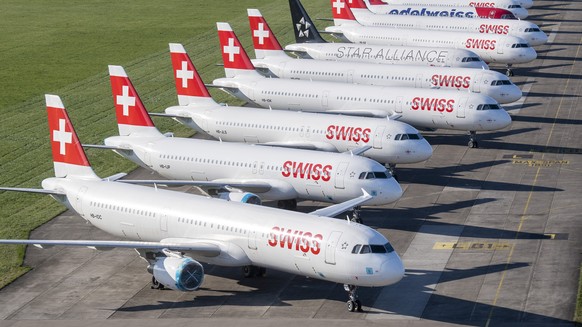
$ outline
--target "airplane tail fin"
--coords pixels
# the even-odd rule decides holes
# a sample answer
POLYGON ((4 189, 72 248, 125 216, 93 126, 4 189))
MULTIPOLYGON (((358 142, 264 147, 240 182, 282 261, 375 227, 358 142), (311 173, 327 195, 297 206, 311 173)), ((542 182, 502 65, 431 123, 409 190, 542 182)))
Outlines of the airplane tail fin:
POLYGON ((120 136, 138 135, 143 136, 157 136, 162 134, 157 130, 130 80, 122 66, 109 65, 109 71, 113 97, 120 136))
POLYGON ((380 0, 367 0, 368 2, 367 4, 374 6, 375 5, 387 5, 386 3, 380 0))
POLYGON ((242 47, 238 38, 228 23, 218 22, 217 25, 218 33, 225 71, 225 75, 230 78, 241 75, 255 75, 260 76, 259 72, 256 72, 255 68, 243 47, 242 47))
POLYGON ((338 26, 341 25, 350 25, 357 24, 356 19, 352 11, 348 5, 347 1, 343 0, 330 0, 332 7, 332 12, 334 21, 334 25, 338 26))
POLYGON ((307 13, 305 9, 299 0, 289 0, 290 12, 291 10, 292 23, 296 41, 296 43, 328 43, 321 36, 317 30, 312 20, 307 13))
POLYGON ((276 37, 270 28, 268 24, 258 9, 247 9, 249 21, 255 53, 255 57, 258 59, 262 59, 268 56, 283 56, 287 57, 276 37))
POLYGON ((174 75, 176 89, 178 97, 179 106, 186 106, 195 103, 209 103, 216 104, 216 102, 212 99, 210 94, 182 44, 174 43, 170 43, 169 45, 174 75))
POLYGON ((100 179, 94 172, 88 160, 60 97, 59 96, 46 94, 45 96, 53 160, 55 175, 56 177, 65 178, 94 179, 100 179))
POLYGON ((368 11, 368 8, 364 0, 352 0, 350 1, 349 1, 345 4, 351 9, 359 9, 363 10, 368 11))

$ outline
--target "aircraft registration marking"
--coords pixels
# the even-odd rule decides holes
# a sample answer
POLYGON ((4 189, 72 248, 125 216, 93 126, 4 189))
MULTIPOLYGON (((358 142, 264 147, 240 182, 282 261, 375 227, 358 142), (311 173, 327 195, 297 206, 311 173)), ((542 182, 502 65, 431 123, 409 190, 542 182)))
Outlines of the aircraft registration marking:
POLYGON ((525 165, 532 167, 550 167, 554 165, 567 165, 569 164, 569 160, 539 160, 531 159, 527 160, 516 159, 512 160, 512 164, 516 164, 525 165))
POLYGON ((471 250, 508 250, 512 248, 513 244, 500 242, 436 242, 432 249, 437 250, 448 250, 452 249, 471 250))

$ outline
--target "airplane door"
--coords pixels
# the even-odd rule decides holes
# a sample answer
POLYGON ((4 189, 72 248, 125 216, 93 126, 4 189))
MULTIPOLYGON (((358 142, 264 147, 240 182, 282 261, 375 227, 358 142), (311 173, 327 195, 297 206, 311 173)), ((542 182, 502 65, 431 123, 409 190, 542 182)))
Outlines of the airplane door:
POLYGON ((335 231, 330 234, 329 240, 326 242, 325 259, 325 263, 335 265, 336 263, 335 258, 335 254, 338 241, 342 234, 342 232, 335 231))
POLYGON ((252 81, 251 86, 248 92, 248 96, 250 100, 256 103, 256 100, 254 96, 254 91, 256 87, 257 82, 253 82, 252 81))
POLYGON ((258 137, 256 136, 244 136, 243 138, 245 143, 254 144, 259 143, 258 141, 258 137))
POLYGON ((422 78, 422 74, 418 74, 416 77, 415 86, 417 88, 422 88, 422 82, 423 84, 422 78))
POLYGON ((205 174, 205 172, 201 171, 191 171, 191 177, 193 181, 206 181, 208 180, 205 174))
POLYGON ((345 173, 349 164, 346 162, 341 162, 338 166, 338 167, 335 174, 335 185, 334 183, 335 188, 340 189, 344 189, 345 187, 344 181, 345 173))
POLYGON ((475 78, 473 82, 473 87, 472 91, 476 93, 480 93, 481 85, 483 77, 483 73, 477 73, 476 75, 475 73, 475 78))
POLYGON ((377 126, 376 130, 375 131, 373 144, 373 148, 377 149, 381 149, 382 147, 382 139, 384 134, 385 128, 385 126, 377 126))
POLYGON ((402 111, 403 97, 399 96, 398 98, 397 96, 397 100, 395 108, 395 112, 398 113, 402 113, 402 111))
POLYGON ((255 230, 251 230, 249 233, 248 240, 248 248, 250 249, 257 250, 256 233, 256 231, 255 230))
POLYGON ((328 99, 329 91, 323 91, 322 96, 322 104, 323 108, 327 108, 328 106, 328 99))
POLYGON ((464 97, 460 99, 459 104, 457 108, 457 118, 465 118, 465 114, 466 104, 468 100, 468 98, 466 97, 464 97))
POLYGON ((168 210, 167 208, 163 208, 164 212, 161 212, 160 215, 160 231, 164 233, 167 233, 168 229, 168 217, 166 213, 168 210))
POLYGON ((78 213, 82 216, 84 216, 83 209, 83 196, 86 192, 88 188, 86 186, 82 186, 79 190, 77 194, 76 200, 76 204, 75 208, 78 213))
POLYGON ((501 38, 499 43, 497 45, 497 53, 499 54, 503 54, 503 49, 505 45, 505 38, 501 38))
POLYGON ((348 70, 347 75, 347 83, 353 83, 353 70, 348 70))
POLYGON ((305 137, 308 138, 310 137, 310 126, 307 126, 306 128, 305 137))
POLYGON ((257 161, 254 161, 252 165, 252 173, 255 174, 257 173, 257 169, 258 163, 257 161))
POLYGON ((264 172, 264 162, 261 162, 259 168, 259 174, 261 174, 261 176, 264 172))

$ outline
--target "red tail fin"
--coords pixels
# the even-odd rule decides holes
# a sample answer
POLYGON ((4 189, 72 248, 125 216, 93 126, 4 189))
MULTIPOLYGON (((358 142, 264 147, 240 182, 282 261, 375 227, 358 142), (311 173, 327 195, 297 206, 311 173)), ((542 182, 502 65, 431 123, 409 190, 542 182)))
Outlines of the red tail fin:
POLYGON ((220 44, 225 69, 226 77, 233 77, 242 73, 248 72, 252 72, 257 74, 253 65, 246 52, 242 46, 239 40, 228 23, 217 22, 217 26, 220 44))
POLYGON ((259 10, 255 9, 247 9, 251 32, 256 58, 261 59, 269 55, 285 55, 281 46, 266 21, 261 14, 259 10))
POLYGON ((330 0, 332 7, 332 12, 335 24, 340 26, 342 22, 346 21, 354 21, 356 20, 351 10, 348 6, 345 0, 330 0))
POLYGON ((369 4, 372 5, 387 5, 386 3, 380 0, 369 0, 369 4))
POLYGON ((346 0, 349 1, 345 4, 351 9, 367 9, 367 6, 363 0, 346 0))
POLYGON ((170 43, 169 46, 174 73, 175 83, 179 101, 179 105, 184 106, 196 101, 192 98, 211 98, 209 93, 201 78, 184 48, 182 44, 170 43))
POLYGON ((92 169, 66 111, 59 96, 45 94, 52 152, 55 174, 56 177, 65 177, 69 176, 97 178, 92 169))
POLYGON ((134 133, 141 133, 150 130, 155 130, 157 131, 150 117, 130 80, 122 67, 110 65, 109 70, 112 91, 119 131, 121 136, 125 136, 134 133))

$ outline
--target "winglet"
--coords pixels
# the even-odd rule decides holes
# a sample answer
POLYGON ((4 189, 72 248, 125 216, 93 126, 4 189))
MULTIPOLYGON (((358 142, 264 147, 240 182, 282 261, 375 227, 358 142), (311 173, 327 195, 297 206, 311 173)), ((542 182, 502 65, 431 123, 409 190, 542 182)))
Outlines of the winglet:
POLYGON ((283 56, 287 57, 280 44, 266 21, 258 9, 247 9, 253 44, 255 51, 255 57, 258 59, 262 59, 268 56, 283 56))
POLYGON ((124 69, 120 66, 109 65, 109 72, 112 91, 119 131, 120 136, 125 136, 133 134, 160 134, 155 127, 141 100, 124 69))
POLYGON ((170 52, 174 75, 176 89, 178 98, 178 102, 180 106, 186 106, 193 103, 201 102, 205 103, 209 101, 215 103, 210 94, 182 44, 176 43, 169 43, 170 52))
POLYGON ((71 177, 93 179, 99 179, 92 169, 84 151, 63 104, 59 96, 46 94, 45 96, 47 113, 55 175, 62 178, 71 177))
POLYGON ((289 4, 292 18, 292 27, 294 31, 295 37, 297 43, 327 43, 321 36, 317 30, 312 20, 299 0, 289 0, 289 4))
POLYGON ((255 68, 252 63, 246 52, 242 46, 238 38, 228 23, 218 22, 217 25, 218 33, 225 71, 226 77, 234 77, 238 75, 253 74, 259 75, 255 70, 255 68))

